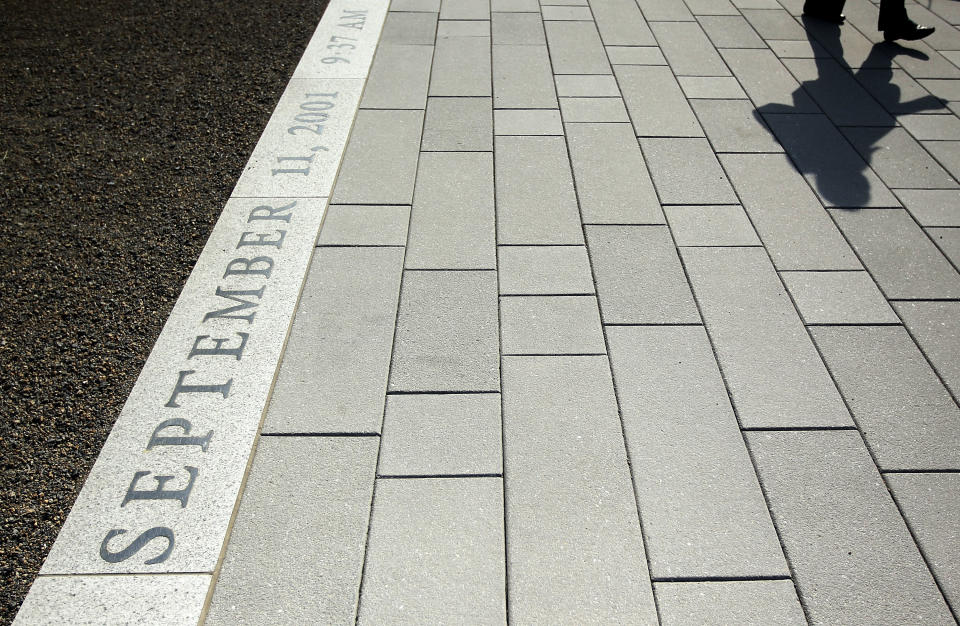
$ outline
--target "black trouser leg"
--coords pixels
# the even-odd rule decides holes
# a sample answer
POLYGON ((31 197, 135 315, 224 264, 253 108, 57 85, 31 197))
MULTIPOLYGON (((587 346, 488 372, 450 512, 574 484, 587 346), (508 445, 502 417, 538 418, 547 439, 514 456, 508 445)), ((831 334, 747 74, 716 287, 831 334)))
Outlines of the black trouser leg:
POLYGON ((842 13, 845 0, 806 0, 803 9, 804 14, 820 16, 829 15, 833 15, 838 16, 842 13))
POLYGON ((878 24, 878 30, 883 31, 892 28, 898 27, 908 21, 908 17, 905 9, 904 0, 881 0, 878 24))

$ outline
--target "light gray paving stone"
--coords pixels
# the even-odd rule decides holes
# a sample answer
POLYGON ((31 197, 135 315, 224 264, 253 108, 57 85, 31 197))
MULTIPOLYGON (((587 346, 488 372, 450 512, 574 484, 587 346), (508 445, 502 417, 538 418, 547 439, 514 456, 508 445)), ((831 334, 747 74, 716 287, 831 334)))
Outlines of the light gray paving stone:
POLYGON ((663 226, 586 226, 588 247, 592 260, 604 324, 667 324, 700 323, 700 318, 668 229, 663 226))
POLYGON ((580 357, 504 357, 504 445, 507 533, 507 558, 510 575, 509 596, 511 619, 519 623, 657 623, 653 597, 645 561, 644 548, 608 363, 606 356, 580 357))
POLYGON ((683 3, 679 3, 672 0, 638 0, 638 4, 645 18, 648 22, 657 21, 694 21, 694 17, 683 3))
POLYGON ((949 79, 954 80, 960 77, 960 70, 935 50, 923 42, 912 42, 911 47, 917 49, 923 53, 923 59, 920 54, 915 58, 910 55, 897 55, 896 60, 897 64, 916 79, 949 79))
POLYGON ((562 22, 553 21, 544 23, 553 70, 554 74, 611 74, 611 69, 596 26, 593 22, 562 22))
POLYGON ((960 564, 955 557, 960 551, 960 474, 954 473, 920 474, 886 474, 885 478, 933 573, 936 577, 947 601, 956 609, 960 602, 960 564))
POLYGON ((543 6, 588 6, 588 0, 541 0, 540 5, 543 6))
POLYGON ((746 435, 805 608, 811 623, 850 624, 899 624, 915 622, 920 615, 931 623, 951 623, 952 617, 919 552, 856 431, 811 431, 803 432, 751 432, 746 435))
POLYGON ((624 122, 629 124, 629 118, 623 100, 619 98, 559 98, 564 123, 577 122, 594 123, 601 122, 624 122))
POLYGON ((581 223, 567 151, 562 137, 497 137, 495 141, 495 170, 498 242, 502 244, 583 244, 583 237, 581 223))
POLYGON ((385 44, 378 47, 365 88, 361 104, 361 108, 388 109, 421 109, 425 108, 433 51, 430 46, 385 44))
POLYGON ((766 121, 793 161, 822 201, 827 207, 897 207, 899 203, 882 181, 825 115, 775 115, 769 114, 764 116, 766 121))
POLYGON ((546 41, 543 26, 540 16, 535 13, 493 13, 491 22, 492 38, 493 45, 537 45, 546 46, 546 41))
POLYGON ((960 11, 958 7, 952 3, 944 0, 932 0, 929 5, 931 9, 934 13, 950 23, 955 25, 960 24, 960 11))
POLYGON ((388 396, 386 405, 378 473, 382 476, 425 476, 479 474, 498 474, 502 472, 500 403, 500 394, 407 394, 388 396))
POLYGON ((942 100, 929 92, 908 74, 902 70, 898 69, 861 69, 857 71, 856 78, 886 110, 895 115, 899 115, 915 113, 936 113, 947 114, 951 112, 942 100))
POLYGON ((328 207, 318 241, 319 246, 402 246, 406 244, 410 212, 410 208, 406 206, 333 205, 328 207))
POLYGON ((411 110, 358 110, 350 140, 347 146, 331 202, 347 204, 408 204, 412 203, 413 187, 419 152, 423 120, 423 111, 411 110))
POLYGON ((574 354, 601 354, 606 353, 596 296, 508 296, 500 299, 502 351, 506 355, 551 355, 574 354))
POLYGON ((591 5, 591 10, 602 40, 606 46, 655 46, 655 41, 653 36, 636 3, 630 0, 592 0, 591 5))
POLYGON ((955 179, 960 179, 960 141, 925 141, 921 143, 932 155, 951 175, 955 179))
POLYGON ((740 49, 721 49, 720 53, 749 96, 762 112, 773 112, 810 113, 817 112, 818 108, 774 54, 768 50, 740 49))
POLYGON ((486 152, 437 152, 421 154, 413 203, 408 247, 405 265, 407 269, 496 269, 496 246, 493 178, 493 154, 486 152))
POLYGON ((738 206, 721 205, 719 206, 670 206, 663 208, 673 235, 678 246, 759 246, 761 243, 742 207, 738 206))
MULTIPOLYGON (((783 63, 835 124, 841 126, 851 126, 890 127, 896 124, 894 120, 854 79, 847 68, 843 67, 834 59, 785 59, 783 63)), ((870 128, 873 133, 879 134, 886 131, 879 128, 870 128)))
POLYGON ((379 44, 391 44, 434 45, 436 36, 438 14, 433 12, 423 13, 388 12, 383 28, 379 44))
POLYGON ((843 128, 842 132, 864 158, 869 160, 871 167, 881 178, 888 187, 903 188, 917 187, 930 189, 939 188, 957 188, 957 182, 902 128, 883 129, 862 127, 864 128, 843 128))
POLYGON ((689 624, 698 624, 702 626, 724 626, 730 624, 745 626, 801 626, 807 623, 793 584, 791 580, 765 580, 753 581, 656 583, 655 586, 662 626, 681 626, 689 624))
POLYGON ((897 121, 917 140, 960 140, 960 120, 954 115, 916 114, 898 116, 897 121))
POLYGON ((358 624, 412 624, 469 622, 476 624, 503 624, 506 619, 504 547, 503 484, 499 478, 442 478, 432 479, 378 480, 373 511, 358 624))
POLYGON ((558 106, 552 71, 546 46, 515 46, 493 45, 493 77, 494 105, 498 108, 554 108, 558 106))
POLYGON ((736 10, 733 14, 721 15, 705 15, 698 18, 700 24, 716 48, 767 48, 764 40, 760 38, 750 25, 736 10))
POLYGON ((885 470, 960 469, 960 411, 903 327, 860 326, 856 327, 825 327, 811 329, 812 335, 849 406, 879 467, 885 470))
POLYGON ((935 96, 944 100, 951 101, 960 101, 960 82, 950 79, 925 79, 914 76, 910 73, 914 78, 919 78, 919 83, 925 89, 935 96))
POLYGON ((437 38, 472 37, 482 37, 489 38, 491 35, 491 22, 486 20, 440 20, 438 23, 437 38))
MULTIPOLYGON (((767 43, 771 50, 781 59, 796 58, 831 58, 830 53, 817 42, 810 40, 796 41, 774 40, 768 40, 767 43)), ((871 70, 859 69, 858 75, 867 72, 879 72, 882 70, 871 70)), ((886 73, 891 74, 888 70, 886 73)))
POLYGON ((589 261, 585 246, 500 246, 498 252, 499 285, 501 295, 522 295, 591 294, 595 292, 589 261))
POLYGON ((955 267, 960 267, 960 229, 954 228, 927 228, 927 233, 948 259, 952 262, 955 267))
POLYGON ((488 97, 478 98, 428 98, 421 149, 425 151, 493 151, 493 122, 492 99, 488 97))
POLYGON ((807 39, 804 28, 786 11, 777 7, 773 10, 765 9, 750 9, 742 8, 741 12, 744 17, 762 38, 766 40, 802 40, 807 39))
MULTIPOLYGON (((822 20, 810 19, 803 22, 808 38, 814 39, 830 52, 832 56, 852 68, 872 67, 879 68, 891 68, 891 54, 884 48, 876 48, 874 42, 870 40, 855 28, 837 28, 836 25, 822 20)), ((874 21, 867 30, 873 36, 877 36, 874 21)), ((896 56, 897 60, 907 58, 905 54, 896 56)))
POLYGON ((633 47, 625 46, 606 46, 609 62, 615 65, 619 64, 624 65, 667 65, 667 62, 658 46, 637 46, 633 47))
POLYGON ((496 109, 494 113, 494 129, 495 135, 523 135, 560 136, 564 134, 560 111, 555 109, 496 109))
POLYGON ((897 189, 895 193, 903 204, 918 222, 923 226, 960 226, 960 191, 952 190, 897 189))
POLYGON ((802 272, 787 271, 779 273, 806 324, 898 324, 899 320, 867 272, 862 271, 802 272))
POLYGON ((664 218, 641 151, 629 123, 621 124, 566 124, 566 133, 583 223, 621 223, 664 224, 664 218))
POLYGON ((395 12, 431 12, 436 13, 440 12, 441 0, 392 0, 390 4, 390 11, 395 12))
POLYGON ((703 132, 670 68, 666 66, 651 66, 617 65, 614 69, 625 102, 631 117, 637 136, 702 137, 703 132))
POLYGON ((847 269, 854 270, 863 268, 839 231, 802 177, 783 154, 746 155, 723 154, 720 159, 743 203, 743 205, 778 270, 800 269, 811 270, 847 269), (777 181, 776 186, 764 181, 777 181))
POLYGON ((117 623, 171 626, 199 622, 212 576, 205 574, 168 575, 88 576, 40 576, 35 579, 13 622, 16 626, 28 626, 44 624, 100 624, 117 623))
POLYGON ((611 75, 559 75, 555 77, 557 94, 562 97, 620 97, 620 91, 615 77, 611 75))
POLYGON ((539 13, 540 7, 538 0, 491 0, 491 10, 494 12, 528 12, 539 13))
POLYGON ((730 204, 739 202, 707 140, 698 138, 651 138, 640 139, 653 179, 662 204, 730 204))
POLYGON ((490 20, 490 0, 442 0, 440 12, 440 20, 490 20))
POLYGON ((727 0, 686 0, 687 6, 692 13, 697 16, 728 15, 739 15, 738 10, 727 0))
POLYGON ((730 72, 712 44, 697 22, 655 22, 650 26, 663 52, 674 72, 678 76, 729 76, 730 72))
POLYGON ((593 21, 593 16, 588 6, 552 6, 546 5, 541 8, 541 13, 545 21, 549 20, 558 21, 593 21))
POLYGON ((681 248, 685 266, 707 328, 715 347, 719 362, 743 427, 800 427, 851 426, 852 422, 839 394, 763 249, 757 248, 690 248, 681 248))
POLYGON ((261 437, 252 465, 205 621, 209 624, 270 623, 341 623, 353 620, 357 607, 357 589, 360 583, 373 486, 378 444, 375 438, 261 437), (276 524, 265 520, 282 520, 282 532, 277 532, 276 524))
POLYGON ((496 273, 487 271, 434 271, 428 272, 406 271, 403 281, 389 384, 389 391, 499 391, 499 354, 496 273))
POLYGON ((264 433, 379 432, 381 423, 404 251, 399 248, 321 248, 316 251, 302 294, 263 428, 264 433))
POLYGON ((776 0, 731 0, 732 4, 739 9, 743 10, 748 9, 780 9, 781 7, 776 0))
POLYGON ((756 115, 753 105, 748 100, 716 100, 707 99, 690 102, 715 151, 719 153, 726 152, 782 152, 783 149, 761 117, 756 115))
POLYGON ((689 326, 646 327, 608 327, 607 337, 639 507, 643 517, 645 543, 653 579, 717 577, 788 576, 789 571, 704 328, 689 326))
POLYGON ((960 302, 895 302, 893 306, 918 344, 955 398, 960 397, 960 362, 956 357, 960 352, 960 302))
POLYGON ((442 37, 437 39, 429 90, 430 96, 491 96, 491 63, 490 40, 484 37, 442 37))
POLYGON ((960 297, 960 276, 905 210, 861 211, 831 210, 834 218, 888 299, 927 299, 960 297))
POLYGON ((679 76, 678 81, 688 99, 707 99, 711 98, 724 99, 740 99, 747 100, 747 96, 735 78, 729 76, 721 77, 679 76))

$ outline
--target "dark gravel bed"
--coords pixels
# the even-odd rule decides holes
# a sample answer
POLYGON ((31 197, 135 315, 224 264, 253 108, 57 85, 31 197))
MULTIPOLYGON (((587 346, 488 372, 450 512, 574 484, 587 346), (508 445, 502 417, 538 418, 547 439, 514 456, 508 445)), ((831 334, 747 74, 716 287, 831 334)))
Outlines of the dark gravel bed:
POLYGON ((157 3, 134 0, 62 0, 42 3, 0 0, 0 212, 0 582, 0 622, 11 622, 80 489, 210 231, 320 17, 327 0, 173 0, 157 3))

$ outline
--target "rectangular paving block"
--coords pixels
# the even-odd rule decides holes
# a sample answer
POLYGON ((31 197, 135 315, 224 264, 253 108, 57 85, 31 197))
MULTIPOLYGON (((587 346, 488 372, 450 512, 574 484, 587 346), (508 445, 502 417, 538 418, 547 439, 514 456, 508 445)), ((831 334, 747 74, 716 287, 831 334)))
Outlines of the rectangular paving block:
POLYGON ((908 474, 886 474, 884 477, 934 575, 937 579, 947 601, 955 610, 960 604, 960 564, 955 557, 960 551, 960 473, 912 473, 908 474))
POLYGON ((720 205, 718 206, 669 206, 664 208, 665 213, 677 246, 759 246, 761 243, 742 207, 734 205, 720 205))
POLYGON ((409 240, 405 265, 407 269, 496 269, 496 245, 493 179, 493 155, 488 152, 426 152, 421 154, 412 209, 409 240))
POLYGON ((379 442, 374 437, 261 437, 260 439, 206 617, 206 624, 275 623, 279 614, 290 623, 341 623, 353 620, 357 607, 357 592, 360 582, 379 442), (281 532, 269 521, 283 520, 281 532))
POLYGON ((441 0, 392 0, 390 4, 390 10, 393 12, 403 11, 414 12, 428 12, 439 13, 441 5, 441 0))
MULTIPOLYGON (((831 54, 824 47, 814 40, 793 41, 775 40, 768 40, 769 47, 779 59, 800 58, 831 58, 831 54)), ((878 77, 883 70, 862 68, 858 70, 858 77, 862 77, 865 73, 872 72, 876 72, 878 77)), ((887 70, 885 74, 889 75, 891 71, 887 70)))
POLYGON ((581 295, 594 293, 594 287, 589 260, 584 246, 499 246, 498 253, 499 286, 501 295, 581 295))
POLYGON ((546 46, 546 41, 543 26, 540 16, 536 13, 493 13, 491 21, 492 41, 493 45, 537 45, 546 46))
POLYGON ((436 44, 429 92, 429 96, 491 96, 491 64, 490 39, 485 37, 439 37, 436 44))
POLYGON ((440 20, 486 20, 490 19, 490 0, 442 0, 440 12, 440 20))
POLYGON ((807 623, 792 580, 763 580, 759 581, 724 581, 656 583, 655 589, 662 626, 682 626, 695 623, 704 626, 724 626, 730 624, 757 626, 803 626, 807 623))
POLYGON ((391 44, 431 45, 435 44, 438 16, 436 12, 395 12, 391 11, 387 15, 383 28, 379 44, 391 44))
POLYGON ((739 15, 738 11, 729 0, 686 0, 687 6, 691 13, 697 16, 728 15, 739 15))
POLYGON ((636 3, 630 0, 592 0, 590 7, 603 43, 607 46, 655 46, 656 42, 636 3))
POLYGON ((491 0, 491 10, 494 12, 529 12, 538 13, 540 9, 540 5, 538 0, 491 0))
POLYGON ((687 76, 678 76, 678 80, 686 97, 690 99, 738 99, 746 101, 747 97, 736 78, 729 76, 687 76))
MULTIPOLYGON (((893 127, 896 122, 853 77, 849 69, 832 59, 785 59, 783 63, 823 110, 834 124, 841 126, 893 127)), ((881 137, 886 130, 879 128, 868 129, 881 137)))
POLYGON ((604 98, 611 97, 620 98, 620 91, 615 76, 608 75, 559 75, 555 76, 557 94, 561 97, 585 97, 604 98))
POLYGON ((932 623, 951 623, 949 610, 857 432, 848 431, 750 432, 746 436, 803 603, 811 623, 894 625, 915 622, 919 614, 932 623))
POLYGON ((895 192, 901 202, 921 226, 927 227, 934 226, 960 226, 960 191, 954 190, 936 190, 900 189, 895 192))
POLYGON ((347 146, 331 202, 345 204, 411 204, 423 123, 423 111, 413 110, 359 110, 357 114, 350 140, 347 146))
POLYGON ((918 42, 912 45, 923 54, 914 58, 909 55, 898 55, 896 63, 916 79, 944 79, 955 80, 960 78, 960 69, 949 61, 937 51, 922 42, 918 42))
POLYGON ((716 48, 767 48, 765 43, 742 16, 734 10, 734 14, 720 15, 704 15, 698 16, 698 21, 716 48))
POLYGON ((899 320, 868 273, 863 271, 832 271, 828 272, 810 271, 786 271, 779 274, 788 289, 805 324, 898 324, 899 320))
POLYGON ((761 116, 757 114, 753 105, 748 100, 696 100, 691 103, 707 136, 716 152, 784 152, 782 148, 761 116))
POLYGON ((607 46, 606 48, 609 60, 611 64, 634 65, 668 65, 659 47, 651 46, 636 47, 620 46, 607 46))
POLYGON ((498 242, 502 244, 583 244, 583 234, 566 147, 562 137, 497 137, 495 143, 495 166, 498 242))
POLYGON ((593 263, 604 324, 661 324, 700 323, 700 318, 668 229, 664 226, 586 226, 588 246, 593 263))
POLYGON ((897 121, 915 138, 919 140, 960 140, 960 120, 954 115, 922 114, 909 114, 898 116, 897 121))
POLYGON ((931 299, 960 297, 960 275, 905 210, 853 211, 835 209, 830 212, 838 224, 888 299, 931 299))
POLYGON ((345 205, 330 205, 326 212, 317 245, 322 246, 402 246, 406 244, 410 212, 410 208, 405 206, 345 205))
POLYGON ((361 104, 361 108, 384 109, 425 109, 433 52, 431 46, 385 44, 378 47, 365 87, 361 104))
POLYGON ((492 99, 488 97, 468 98, 429 98, 425 118, 421 150, 426 151, 493 151, 493 122, 492 99))
POLYGON ((541 7, 541 13, 544 20, 565 21, 592 21, 593 19, 589 6, 553 6, 545 5, 541 7))
POLYGON ((566 357, 507 357, 503 358, 504 447, 507 535, 507 558, 510 577, 508 589, 511 619, 519 623, 656 623, 656 615, 639 522, 608 363, 606 356, 570 356, 566 357))
POLYGON ((789 571, 705 331, 701 326, 608 327, 610 354, 640 511, 643 517, 645 543, 653 579, 788 576, 789 571))
POLYGON ((683 260, 743 428, 851 426, 852 422, 837 390, 763 249, 759 248, 681 248, 683 260))
MULTIPOLYGON (((814 39, 827 49, 834 58, 841 60, 848 67, 859 69, 864 67, 887 68, 891 67, 891 58, 889 53, 884 53, 884 48, 876 49, 874 41, 870 40, 855 28, 846 29, 840 27, 838 35, 836 26, 832 23, 820 20, 807 20, 804 24, 808 39, 814 39)), ((870 20, 870 24, 862 30, 869 33, 872 37, 879 38, 879 34, 876 30, 876 20, 870 20)), ((907 54, 902 57, 907 58, 907 54)))
POLYGON ((427 476, 481 474, 498 474, 502 472, 500 394, 405 394, 388 396, 386 405, 378 471, 379 476, 427 476))
POLYGON ((566 133, 583 223, 662 224, 664 219, 657 196, 647 170, 645 160, 629 123, 606 123, 588 124, 575 123, 566 125, 566 133))
POLYGON ((943 167, 956 179, 960 179, 960 141, 925 141, 921 144, 933 157, 943 167))
POLYGON ((553 21, 544 23, 554 74, 611 74, 611 69, 596 26, 593 22, 567 21, 553 21))
POLYGON ((378 480, 371 522, 368 552, 357 624, 414 623, 447 623, 463 621, 467 616, 472 624, 496 624, 506 622, 503 497, 503 485, 500 478, 423 478, 395 480, 378 480))
POLYGON ((494 133, 499 136, 516 135, 551 136, 563 136, 563 125, 559 109, 496 109, 494 113, 494 133))
POLYGON ((438 23, 437 34, 437 38, 478 37, 490 38, 491 34, 491 26, 490 21, 484 20, 441 20, 438 23))
POLYGON ((818 113, 817 106, 771 51, 755 49, 721 49, 720 53, 749 96, 761 112, 818 113))
POLYGON ((552 71, 546 46, 524 45, 493 45, 493 77, 494 107, 499 108, 554 108, 558 106, 552 71))
POLYGON ((637 136, 694 137, 703 137, 703 132, 680 87, 670 68, 666 66, 615 65, 614 70, 625 102, 633 123, 637 136))
POLYGON ((785 40, 802 40, 807 38, 804 29, 798 21, 786 11, 778 7, 773 10, 767 9, 742 9, 742 14, 762 39, 785 40))
POLYGON ((263 428, 266 433, 380 432, 399 290, 403 248, 321 248, 316 251, 302 294, 263 428))
POLYGON ((892 304, 909 331, 955 398, 960 397, 960 361, 956 358, 960 351, 960 302, 897 302, 892 304))
POLYGON ((694 17, 683 3, 679 3, 672 0, 638 0, 638 4, 646 20, 651 21, 694 21, 694 17))
POLYGON ((730 72, 703 30, 697 22, 654 22, 651 28, 663 52, 674 72, 678 76, 729 76, 730 72))
POLYGON ((779 154, 723 154, 720 159, 757 231, 778 270, 802 269, 806 270, 863 269, 855 255, 810 188, 785 155, 779 154))
POLYGON ((559 98, 564 121, 568 123, 572 122, 595 123, 615 123, 619 122, 629 124, 630 121, 623 100, 619 98, 607 98, 586 97, 582 98, 559 98))
POLYGON ((663 204, 736 204, 738 199, 707 140, 699 138, 649 138, 640 139, 660 199, 663 204))
POLYGON ((956 182, 947 171, 936 162, 923 147, 902 128, 857 128, 844 128, 842 132, 888 187, 895 188, 922 188, 931 189, 944 188, 949 189, 958 187, 956 182))
POLYGON ((960 229, 954 228, 927 228, 926 231, 934 242, 955 267, 960 267, 960 229))
POLYGON ((606 351, 596 296, 570 296, 552 295, 548 296, 503 296, 500 301, 502 350, 504 355, 604 354, 606 351))
POLYGON ((859 69, 855 77, 888 112, 895 115, 924 112, 948 114, 950 112, 941 99, 936 97, 902 69, 882 69, 859 69))
POLYGON ((879 467, 883 470, 960 469, 960 410, 903 327, 862 326, 858 327, 827 327, 811 329, 811 333, 849 406, 879 467))
POLYGON ((398 316, 389 386, 389 391, 499 391, 499 347, 496 272, 487 271, 407 271, 404 276, 398 316))

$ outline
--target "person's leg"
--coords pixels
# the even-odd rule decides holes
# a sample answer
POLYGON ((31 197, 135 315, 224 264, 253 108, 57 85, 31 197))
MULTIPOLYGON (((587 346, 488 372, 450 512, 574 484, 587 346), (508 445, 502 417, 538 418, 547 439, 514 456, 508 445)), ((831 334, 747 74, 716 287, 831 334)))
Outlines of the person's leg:
POLYGON ((842 12, 846 0, 805 0, 803 11, 803 15, 817 18, 837 23, 843 23, 845 17, 842 12))
POLYGON ((891 28, 895 28, 909 21, 906 11, 904 0, 881 0, 879 13, 878 30, 885 31, 891 28))

